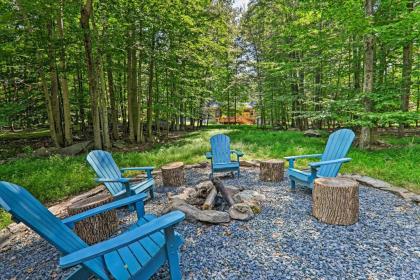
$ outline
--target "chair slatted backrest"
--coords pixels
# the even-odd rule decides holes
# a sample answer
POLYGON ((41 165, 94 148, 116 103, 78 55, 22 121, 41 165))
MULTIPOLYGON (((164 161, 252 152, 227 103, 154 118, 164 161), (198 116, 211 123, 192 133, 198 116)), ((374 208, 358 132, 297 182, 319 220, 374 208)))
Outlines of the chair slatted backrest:
MULTIPOLYGON (((336 131, 329 136, 325 150, 322 156, 321 161, 333 160, 342 158, 346 157, 349 150, 355 137, 355 135, 353 131, 349 129, 341 129, 336 131)), ((327 177, 335 177, 338 173, 342 164, 335 164, 325 165, 320 167, 318 173, 320 176, 327 177)))
POLYGON ((227 136, 223 134, 218 134, 213 136, 210 138, 212 157, 213 155, 213 163, 229 163, 231 162, 230 157, 230 138, 227 136))
MULTIPOLYGON (((94 170, 99 178, 110 178, 114 179, 123 177, 118 167, 113 159, 111 154, 108 152, 100 150, 93 150, 87 155, 87 160, 94 170)), ((126 189, 122 183, 115 182, 106 182, 104 184, 113 196, 126 189)))
MULTIPOLYGON (((10 213, 16 221, 22 222, 58 249, 62 254, 68 254, 88 246, 85 242, 80 239, 74 232, 65 225, 46 208, 25 189, 17 185, 9 183, 4 181, 0 181, 0 207, 10 213)), ((84 266, 101 278, 108 279, 104 264, 99 257, 98 258, 84 263, 84 266)))

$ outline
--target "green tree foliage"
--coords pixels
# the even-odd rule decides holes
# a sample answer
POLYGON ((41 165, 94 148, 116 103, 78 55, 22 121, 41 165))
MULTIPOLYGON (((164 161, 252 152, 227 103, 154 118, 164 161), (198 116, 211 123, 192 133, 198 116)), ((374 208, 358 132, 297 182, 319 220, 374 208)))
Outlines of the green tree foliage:
POLYGON ((241 21, 241 33, 244 41, 249 44, 248 51, 252 59, 249 63, 253 70, 250 74, 257 86, 255 94, 259 101, 259 109, 262 125, 285 126, 291 125, 303 129, 309 127, 365 126, 373 127, 404 123, 414 125, 419 118, 418 110, 419 70, 420 6, 413 5, 413 1, 373 1, 373 17, 366 17, 364 10, 364 1, 357 0, 333 1, 260 0, 251 2, 241 21), (367 96, 363 95, 364 39, 367 34, 373 34, 375 40, 374 49, 374 78, 373 91, 367 96), (404 71, 403 50, 408 44, 411 50, 410 58, 412 71, 404 71), (402 109, 404 86, 404 80, 410 79, 406 96, 408 106, 407 110, 402 109), (368 113, 365 109, 364 101, 367 97, 371 101, 372 108, 368 113))
POLYGON ((169 130, 196 127, 203 124, 202 108, 210 101, 216 98, 224 98, 224 91, 231 82, 231 67, 234 56, 232 47, 236 37, 233 24, 234 14, 230 1, 183 1, 163 0, 133 1, 67 1, 25 0, 13 1, 1 0, 0 5, 1 15, 0 32, 3 43, 0 48, 1 64, 0 112, 2 125, 20 128, 31 128, 38 125, 50 125, 51 135, 57 146, 67 145, 72 142, 65 137, 69 132, 90 138, 95 134, 95 144, 98 148, 109 147, 109 136, 115 140, 123 137, 137 142, 154 141, 156 137, 164 136, 169 130), (70 109, 70 119, 65 118, 70 109))
POLYGON ((114 140, 121 138, 140 143, 166 136, 172 130, 183 130, 203 125, 206 114, 204 108, 212 101, 218 101, 223 115, 233 117, 240 111, 244 101, 256 101, 261 126, 309 128, 349 126, 371 129, 381 126, 397 125, 401 128, 419 123, 420 77, 420 6, 412 0, 338 0, 253 0, 242 14, 232 8, 232 0, 197 0, 193 1, 165 0, 136 1, 132 0, 105 1, 91 0, 76 1, 18 0, 14 1, 0 0, 0 33, 2 42, 0 49, 0 126, 12 128, 32 128, 38 126, 49 126, 53 143, 57 146, 70 145, 75 135, 94 140, 96 148, 109 148, 114 140), (369 36, 373 41, 373 67, 366 67, 366 40, 369 36), (373 85, 365 87, 366 69, 373 69, 373 85), (367 1, 373 4, 372 16, 368 15, 365 8, 367 1))

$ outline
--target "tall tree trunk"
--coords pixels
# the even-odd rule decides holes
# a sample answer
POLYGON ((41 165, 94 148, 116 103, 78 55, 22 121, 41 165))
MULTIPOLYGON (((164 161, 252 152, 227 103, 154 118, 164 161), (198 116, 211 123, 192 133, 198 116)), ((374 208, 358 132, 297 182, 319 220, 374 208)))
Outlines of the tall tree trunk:
POLYGON ((107 108, 108 106, 108 100, 107 96, 103 64, 101 61, 98 61, 97 66, 97 71, 99 72, 100 90, 100 95, 99 100, 100 104, 100 115, 102 134, 102 139, 103 145, 105 149, 109 149, 111 148, 111 144, 109 132, 108 112, 107 108))
POLYGON ((72 126, 70 110, 69 93, 67 78, 67 74, 66 57, 64 42, 64 27, 63 16, 64 4, 63 0, 61 0, 61 5, 57 20, 58 31, 61 43, 60 56, 60 66, 61 74, 60 79, 62 95, 63 109, 64 134, 65 146, 73 144, 72 130, 72 126))
POLYGON ((47 26, 50 39, 48 43, 48 54, 49 68, 51 84, 51 101, 52 109, 54 120, 54 124, 56 131, 57 141, 60 146, 63 146, 64 143, 63 134, 61 123, 61 116, 60 103, 58 93, 58 78, 56 66, 55 51, 52 43, 54 40, 54 33, 52 21, 49 21, 47 26))
MULTIPOLYGON (((119 85, 120 91, 119 90, 120 98, 120 108, 122 120, 123 130, 123 135, 127 135, 128 130, 127 121, 127 109, 125 105, 126 104, 127 90, 127 86, 123 86, 128 84, 127 82, 126 71, 123 71, 123 72, 122 76, 120 71, 119 76, 119 81, 120 81, 119 85)), ((127 68, 126 67, 126 62, 124 59, 123 69, 127 68)))
MULTIPOLYGON (((402 79, 401 102, 401 110, 404 112, 408 112, 409 108, 409 104, 411 85, 412 60, 412 55, 413 43, 414 42, 410 41, 403 45, 403 58, 402 79)), ((410 14, 413 10, 413 0, 407 1, 407 9, 410 14)), ((401 121, 399 128, 399 133, 402 137, 405 124, 401 121)))
POLYGON ((134 119, 133 104, 133 103, 137 101, 134 100, 133 86, 134 80, 132 66, 133 68, 133 60, 135 60, 133 56, 133 35, 134 37, 133 32, 131 29, 127 37, 128 38, 127 47, 127 99, 128 103, 127 107, 128 111, 129 138, 130 143, 135 141, 134 119))
POLYGON ((257 82, 258 102, 259 102, 258 106, 260 110, 260 123, 261 127, 265 127, 265 106, 263 96, 263 92, 262 81, 260 65, 260 58, 257 47, 255 46, 256 65, 257 82))
MULTIPOLYGON (((370 96, 373 90, 374 74, 374 51, 375 39, 374 34, 369 33, 365 37, 365 43, 364 74, 364 81, 363 86, 364 102, 365 112, 367 113, 372 112, 372 101, 370 96)), ((360 148, 365 149, 369 148, 371 143, 371 129, 369 125, 364 125, 361 130, 360 143, 359 141, 360 148)), ((369 21, 372 20, 373 12, 373 0, 365 0, 365 14, 369 21)))
POLYGON ((51 138, 55 147, 60 147, 57 137, 56 132, 53 114, 51 100, 48 88, 47 81, 46 81, 44 73, 41 73, 41 81, 43 89, 47 110, 50 133, 51 138))
POLYGON ((86 60, 88 76, 89 86, 89 90, 91 98, 92 117, 93 129, 94 141, 94 145, 96 149, 102 149, 101 127, 100 122, 98 104, 99 106, 97 83, 97 74, 95 70, 95 65, 93 56, 92 45, 92 39, 90 25, 90 18, 93 14, 93 5, 92 0, 87 0, 84 4, 81 9, 81 16, 80 21, 83 32, 86 60))
POLYGON ((299 118, 299 129, 304 131, 307 127, 307 118, 303 115, 306 110, 304 102, 305 98, 305 91, 304 87, 305 83, 305 74, 303 66, 299 69, 298 75, 299 79, 299 101, 300 113, 301 111, 299 118))
MULTIPOLYGON (((417 95, 416 108, 416 112, 418 116, 420 112, 420 83, 419 76, 417 80, 418 85, 417 90, 417 95)), ((420 126, 419 125, 419 118, 417 118, 416 121, 416 127, 420 126)))
MULTIPOLYGON (((132 94, 131 95, 132 101, 131 103, 132 109, 133 133, 135 138, 139 136, 137 135, 138 119, 138 100, 137 71, 137 62, 138 64, 137 55, 137 39, 135 35, 136 34, 136 30, 134 26, 133 25, 133 29, 132 36, 133 36, 132 40, 135 44, 132 45, 132 58, 131 62, 132 64, 131 68, 132 74, 132 81, 131 86, 132 86, 131 90, 132 94)), ((135 141, 135 139, 132 140, 135 141)))
POLYGON ((354 89, 357 91, 359 91, 361 82, 360 81, 360 75, 361 63, 359 46, 355 45, 357 44, 356 36, 353 36, 353 81, 354 89))
MULTIPOLYGON (((138 107, 138 114, 137 131, 136 136, 137 134, 137 143, 143 143, 144 141, 144 132, 143 107, 143 95, 142 74, 142 67, 143 53, 140 49, 140 52, 138 58, 138 107)), ((140 35, 141 40, 142 39, 142 35, 140 35)), ((141 31, 141 26, 140 29, 141 31)))
MULTIPOLYGON (((320 65, 316 68, 315 73, 315 111, 318 116, 319 116, 321 115, 321 111, 322 87, 321 83, 322 79, 321 72, 322 74, 322 68, 321 63, 323 62, 319 61, 320 65)), ((318 129, 321 129, 322 125, 322 121, 323 120, 319 119, 314 122, 314 126, 318 129)))
POLYGON ((80 126, 80 130, 84 136, 86 131, 85 122, 85 104, 83 86, 83 79, 82 72, 80 68, 79 64, 77 64, 77 76, 78 94, 78 98, 79 116, 80 126))
MULTIPOLYGON (((159 84, 159 77, 158 68, 156 64, 155 69, 155 85, 156 91, 155 89, 156 95, 156 104, 160 104, 159 84)), ((160 138, 160 107, 162 106, 157 106, 156 108, 155 119, 156 133, 160 138)))
POLYGON ((155 33, 153 32, 152 34, 151 45, 149 63, 149 69, 148 78, 149 76, 148 85, 147 106, 147 135, 148 141, 152 142, 153 140, 152 121, 153 99, 153 89, 154 59, 155 59, 154 55, 155 43, 155 33))
POLYGON ((116 99, 114 82, 113 75, 113 65, 112 58, 111 54, 108 53, 106 56, 107 60, 107 69, 108 87, 110 103, 110 110, 111 110, 110 114, 112 130, 112 138, 115 140, 119 138, 118 127, 118 108, 116 105, 116 99))

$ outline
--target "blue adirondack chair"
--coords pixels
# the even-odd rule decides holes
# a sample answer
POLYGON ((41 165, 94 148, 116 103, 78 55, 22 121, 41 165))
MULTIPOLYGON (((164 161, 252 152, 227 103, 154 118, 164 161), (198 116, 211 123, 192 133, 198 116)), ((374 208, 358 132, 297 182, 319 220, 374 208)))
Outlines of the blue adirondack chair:
POLYGON ((154 197, 153 188, 155 183, 152 175, 153 167, 135 167, 119 169, 112 157, 112 155, 108 152, 100 150, 93 150, 87 156, 87 161, 95 171, 98 177, 100 177, 95 180, 104 184, 112 195, 117 198, 125 197, 131 195, 149 191, 151 199, 154 197), (147 172, 147 176, 146 180, 140 181, 136 178, 124 178, 122 174, 126 171, 136 171, 138 170, 147 172))
POLYGON ((240 165, 239 160, 244 154, 240 151, 230 150, 230 138, 223 134, 218 134, 211 137, 210 140, 211 148, 211 152, 206 152, 206 158, 211 160, 211 172, 210 177, 212 177, 215 172, 220 172, 237 171, 238 179, 240 175, 240 165), (232 153, 236 154, 238 160, 234 161, 231 160, 231 155, 232 153))
POLYGON ((296 182, 311 189, 313 188, 314 179, 322 177, 336 177, 340 169, 342 164, 351 160, 351 158, 345 157, 349 150, 355 137, 355 135, 353 131, 349 129, 340 129, 330 135, 325 149, 323 154, 318 154, 295 156, 285 157, 289 162, 288 174, 290 181, 290 185, 292 189, 295 189, 296 182), (294 161, 302 158, 320 158, 320 162, 314 162, 309 164, 310 172, 302 171, 294 168, 294 161))
POLYGON ((60 267, 67 268, 82 265, 66 279, 87 279, 92 276, 102 279, 148 279, 163 265, 168 261, 171 279, 181 279, 181 272, 179 262, 179 248, 183 242, 182 237, 174 230, 174 226, 183 220, 185 216, 182 212, 178 211, 171 212, 158 218, 156 216, 144 213, 144 200, 147 194, 139 194, 115 201, 73 216, 60 220, 49 211, 24 188, 4 181, 0 181, 0 207, 10 213, 16 222, 22 222, 36 232, 59 250, 63 255, 59 261, 60 267), (133 205, 137 212, 138 221, 125 232, 111 239, 89 246, 83 241, 71 230, 76 222, 95 215, 127 205, 133 205))

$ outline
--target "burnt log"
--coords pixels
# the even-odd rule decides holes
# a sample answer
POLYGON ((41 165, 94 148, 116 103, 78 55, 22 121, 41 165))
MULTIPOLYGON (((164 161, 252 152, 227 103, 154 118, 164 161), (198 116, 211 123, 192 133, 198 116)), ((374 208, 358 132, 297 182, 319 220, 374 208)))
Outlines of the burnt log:
POLYGON ((216 188, 214 186, 209 193, 202 207, 203 210, 209 210, 213 208, 214 206, 217 194, 218 193, 216 188))
POLYGON ((222 196, 230 208, 233 204, 236 204, 235 203, 232 197, 231 192, 227 190, 227 189, 219 178, 215 177, 211 179, 211 180, 217 191, 221 193, 222 196))

